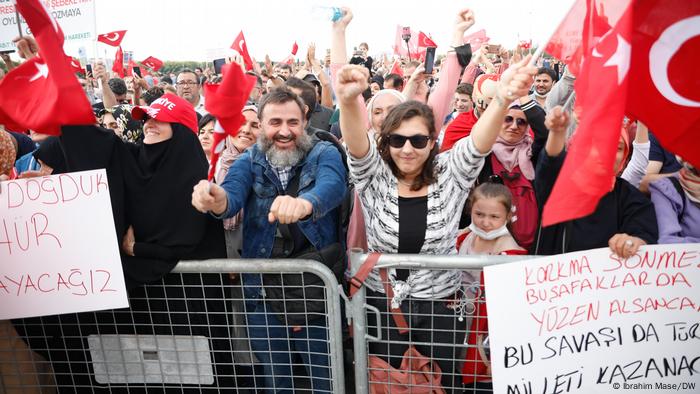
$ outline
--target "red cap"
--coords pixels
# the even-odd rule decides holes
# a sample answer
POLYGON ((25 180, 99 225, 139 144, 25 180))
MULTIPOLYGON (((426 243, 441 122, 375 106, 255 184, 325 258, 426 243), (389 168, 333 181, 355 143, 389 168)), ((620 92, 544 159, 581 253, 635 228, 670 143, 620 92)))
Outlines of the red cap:
POLYGON ((153 118, 159 121, 171 123, 178 123, 184 125, 197 135, 198 123, 196 113, 193 106, 187 101, 171 93, 168 93, 153 101, 150 106, 134 106, 131 112, 133 118, 139 120, 145 120, 149 118, 153 118))

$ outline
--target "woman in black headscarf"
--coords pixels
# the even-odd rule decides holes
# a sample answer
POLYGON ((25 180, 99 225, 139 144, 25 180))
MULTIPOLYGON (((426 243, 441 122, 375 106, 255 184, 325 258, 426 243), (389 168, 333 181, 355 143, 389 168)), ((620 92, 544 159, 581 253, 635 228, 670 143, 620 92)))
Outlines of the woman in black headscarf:
POLYGON ((106 167, 111 189, 115 189, 112 198, 118 237, 121 241, 122 261, 128 288, 157 281, 170 271, 179 260, 225 257, 223 233, 214 219, 195 210, 191 204, 191 191, 196 182, 207 177, 208 163, 197 137, 196 115, 191 105, 175 95, 167 94, 153 102, 150 107, 134 107, 132 114, 134 119, 145 121, 143 142, 137 144, 125 143, 111 133, 93 126, 64 126, 62 138, 69 169, 75 171, 106 167))

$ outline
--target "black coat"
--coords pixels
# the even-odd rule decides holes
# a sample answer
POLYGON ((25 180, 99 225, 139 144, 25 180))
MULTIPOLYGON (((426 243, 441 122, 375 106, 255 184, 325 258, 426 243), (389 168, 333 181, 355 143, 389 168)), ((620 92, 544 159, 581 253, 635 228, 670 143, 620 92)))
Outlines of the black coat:
MULTIPOLYGON (((654 207, 651 201, 637 189, 622 178, 617 178, 613 189, 602 197, 593 213, 585 217, 546 227, 540 227, 534 244, 530 253, 540 255, 550 255, 599 248, 608 246, 608 240, 617 233, 625 233, 642 239, 648 244, 655 244, 658 240, 658 230, 654 207)), ((566 153, 564 150, 558 157, 549 157, 543 148, 536 170, 535 187, 540 212, 550 194, 564 161, 566 153)))

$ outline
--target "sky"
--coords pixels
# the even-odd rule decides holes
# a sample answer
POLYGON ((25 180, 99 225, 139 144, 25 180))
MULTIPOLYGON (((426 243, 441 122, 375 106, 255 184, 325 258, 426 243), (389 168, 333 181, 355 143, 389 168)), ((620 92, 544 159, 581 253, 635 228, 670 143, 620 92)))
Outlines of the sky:
MULTIPOLYGON (((370 53, 376 57, 383 53, 390 53, 397 25, 407 26, 428 33, 438 45, 438 54, 449 50, 453 22, 459 8, 473 8, 477 22, 470 32, 484 27, 492 42, 511 48, 520 40, 532 39, 534 45, 547 39, 568 10, 574 0, 503 0, 455 1, 439 0, 425 1, 405 0, 401 2, 384 0, 358 0, 344 4, 320 0, 296 0, 292 1, 270 0, 237 1, 213 0, 187 1, 181 0, 96 0, 96 25, 98 34, 119 30, 128 30, 122 45, 125 51, 133 51, 137 61, 152 56, 165 60, 183 60, 210 61, 233 51, 228 49, 240 30, 244 31, 250 54, 261 62, 268 53, 273 60, 280 60, 288 56, 295 41, 300 45, 298 57, 304 57, 308 42, 316 42, 318 58, 330 45, 331 22, 311 17, 314 5, 331 6, 348 6, 353 10, 354 18, 347 30, 348 51, 363 41, 369 43, 370 53)), ((66 53, 77 56, 79 46, 85 46, 91 57, 95 47, 94 42, 66 44, 66 53)), ((112 58, 115 49, 102 44, 97 44, 98 57, 112 58)))

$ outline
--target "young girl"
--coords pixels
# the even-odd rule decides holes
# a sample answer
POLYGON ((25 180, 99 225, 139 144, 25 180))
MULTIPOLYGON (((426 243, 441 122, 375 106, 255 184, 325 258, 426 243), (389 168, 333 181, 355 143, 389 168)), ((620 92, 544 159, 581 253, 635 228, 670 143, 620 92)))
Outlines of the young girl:
MULTIPOLYGON (((526 250, 518 245, 509 230, 510 224, 515 218, 512 212, 513 205, 511 192, 506 186, 498 183, 487 182, 480 185, 470 195, 468 202, 471 212, 471 223, 466 231, 458 237, 458 246, 459 254, 472 254, 483 255, 506 254, 513 255, 526 254, 526 250)), ((488 338, 487 314, 484 293, 484 280, 482 272, 479 290, 475 297, 476 305, 467 340, 469 345, 462 370, 464 386, 471 389, 476 393, 492 393, 491 383, 488 338)), ((473 278, 468 278, 467 282, 474 282, 473 278)))
POLYGON ((473 191, 468 201, 471 212, 471 223, 468 228, 458 239, 458 245, 459 254, 490 254, 522 254, 526 252, 516 241, 510 233, 510 224, 513 220, 512 206, 512 195, 507 187, 498 183, 487 182, 480 185, 473 191))

